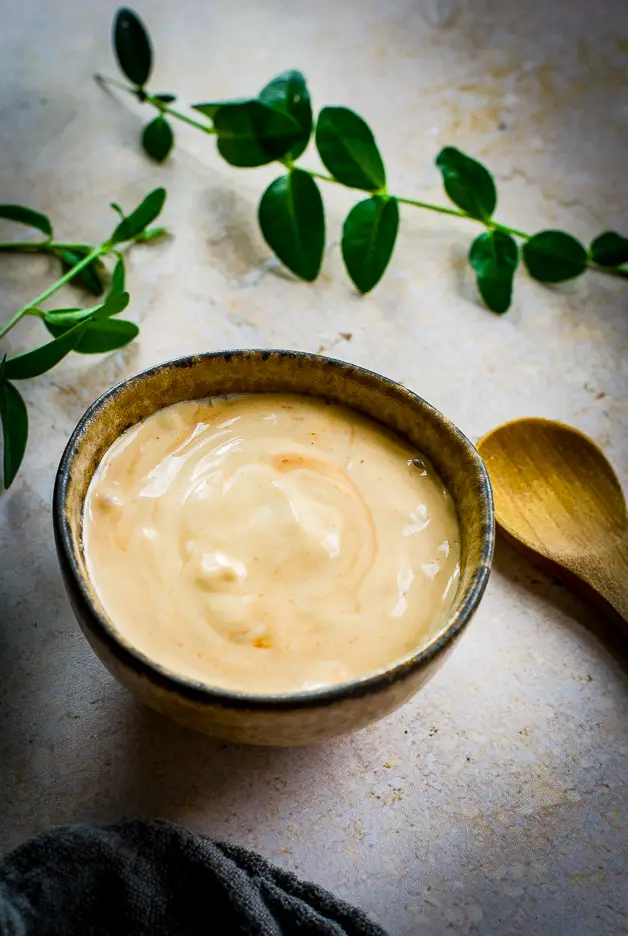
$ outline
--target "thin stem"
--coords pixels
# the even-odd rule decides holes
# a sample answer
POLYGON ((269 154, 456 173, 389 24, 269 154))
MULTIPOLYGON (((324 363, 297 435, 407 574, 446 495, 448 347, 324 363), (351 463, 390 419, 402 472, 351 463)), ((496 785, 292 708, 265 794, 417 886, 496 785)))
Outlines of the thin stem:
POLYGON ((152 97, 147 95, 146 101, 161 111, 206 133, 211 135, 217 133, 214 127, 200 122, 172 108, 168 105, 152 97))
MULTIPOLYGON (((398 202, 431 211, 451 216, 463 218, 484 224, 484 222, 469 215, 465 212, 447 207, 399 196, 390 195, 389 197, 394 197, 398 202)), ((327 182, 344 185, 343 183, 331 176, 323 174, 307 169, 301 169, 314 178, 327 182)), ((491 222, 489 227, 527 239, 530 238, 528 234, 491 222)), ((290 170, 297 168, 294 164, 286 160, 279 161, 290 170)), ((344 186, 346 187, 356 189, 352 186, 344 186)))
MULTIPOLYGON (((134 96, 139 100, 150 104, 161 112, 186 123, 208 134, 216 134, 215 128, 187 116, 154 97, 135 88, 108 76, 95 74, 94 79, 101 85, 114 87, 134 96)), ((528 241, 532 236, 523 231, 500 224, 491 220, 487 221, 473 217, 464 211, 414 199, 391 195, 400 203, 445 215, 465 219, 481 224, 488 230, 498 231, 528 241)), ((360 191, 353 186, 348 186, 332 176, 296 166, 291 160, 281 159, 277 161, 291 171, 297 168, 309 174, 312 178, 360 191)), ((624 278, 628 277, 628 269, 603 267, 589 260, 586 266, 600 272, 624 278)), ((40 244, 10 245, 0 244, 0 250, 23 249, 45 249, 44 243, 40 244)), ((1 337, 4 332, 0 332, 1 337)))
POLYGON ((0 242, 0 251, 17 251, 15 252, 29 251, 53 253, 60 250, 90 249, 90 245, 82 243, 70 243, 47 241, 30 241, 16 242, 0 242))
POLYGON ((38 306, 60 288, 74 278, 75 275, 88 265, 95 259, 109 251, 109 246, 105 243, 94 249, 84 258, 59 279, 18 311, 0 330, 0 340, 28 313, 31 308, 38 306))
POLYGON ((103 86, 111 86, 124 91, 132 95, 142 102, 149 103, 159 111, 188 124, 208 134, 216 134, 214 127, 200 122, 178 111, 151 95, 147 94, 141 98, 136 89, 108 76, 104 76, 96 73, 94 77, 97 83, 103 86))
POLYGON ((451 209, 446 207, 420 201, 397 196, 393 196, 401 203, 406 204, 424 209, 451 216, 459 217, 475 221, 476 219, 472 218, 464 212, 455 209, 451 209))
POLYGON ((64 285, 74 278, 74 276, 93 261, 103 254, 108 252, 108 245, 105 243, 95 248, 85 257, 58 280, 42 293, 24 307, 25 309, 30 307, 37 306, 64 285))
MULTIPOLYGON (((326 175, 309 170, 305 170, 301 170, 308 173, 311 177, 334 184, 345 185, 331 176, 326 175)), ((288 168, 302 168, 300 167, 288 166, 288 168)))
MULTIPOLYGON (((446 215, 462 218, 483 224, 484 226, 528 240, 530 235, 512 228, 504 226, 494 222, 486 223, 480 219, 477 219, 460 210, 452 209, 447 207, 399 196, 390 195, 389 197, 394 197, 398 202, 434 212, 446 215)), ((305 169, 305 171, 312 177, 326 182, 330 182, 336 184, 344 184, 331 176, 305 169)), ((295 168, 294 164, 287 161, 280 161, 289 169, 295 168)))
POLYGON ((117 79, 97 73, 95 73, 93 77, 97 83, 104 87, 108 85, 117 88, 135 96, 137 96, 137 92, 135 88, 125 84, 117 79))
POLYGON ((48 246, 54 251, 59 250, 75 250, 73 249, 90 250, 90 244, 78 243, 51 242, 48 246))
POLYGON ((494 230, 497 230, 502 232, 508 234, 519 237, 525 240, 530 240, 531 235, 513 228, 508 227, 491 221, 489 226, 494 230))
POLYGON ((587 267, 598 272, 617 277, 624 278, 628 278, 628 267, 605 267, 588 260, 587 267))
POLYGON ((26 309, 20 309, 0 330, 0 339, 4 337, 21 319, 26 313, 26 309))
POLYGON ((26 251, 30 250, 39 251, 44 251, 48 249, 51 243, 47 241, 33 242, 35 241, 26 241, 24 242, 6 242, 0 243, 0 251, 26 251))
MULTIPOLYGON (((138 94, 136 89, 108 76, 95 74, 95 80, 103 86, 110 85, 153 105, 160 111, 185 122, 207 133, 212 134, 216 132, 214 128, 199 122, 171 108, 151 95, 147 94, 141 99, 138 94)), ((472 220, 484 224, 481 220, 473 218, 465 212, 443 206, 398 196, 391 196, 396 198, 398 202, 442 214, 472 220)), ((327 175, 308 169, 301 169, 313 178, 330 183, 340 185, 345 185, 331 175, 327 175)), ((528 240, 529 235, 495 223, 489 223, 490 227, 528 240)), ((291 160, 277 160, 290 171, 297 168, 291 160)), ((344 186, 350 188, 354 186, 344 186)))

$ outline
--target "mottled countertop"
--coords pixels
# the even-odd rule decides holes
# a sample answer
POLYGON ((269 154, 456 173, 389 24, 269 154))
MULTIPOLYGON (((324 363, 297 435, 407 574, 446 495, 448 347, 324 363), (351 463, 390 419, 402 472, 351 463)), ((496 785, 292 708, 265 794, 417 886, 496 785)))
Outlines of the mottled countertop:
MULTIPOLYGON (((31 439, 23 468, 11 492, 0 496, 0 847, 7 849, 54 822, 156 814, 250 847, 366 908, 394 935, 615 936, 628 931, 628 655, 596 613, 499 544, 492 580, 478 614, 450 662, 415 700, 377 726, 335 743, 300 751, 232 747, 187 733, 134 704, 103 669, 79 632, 64 595, 53 547, 50 504, 54 471, 69 433, 86 406, 114 381, 165 358, 199 350, 259 346, 321 350, 400 380, 444 411, 474 440, 501 421, 526 414, 561 418, 588 432, 606 449, 623 481, 628 482, 628 292, 621 282, 595 273, 553 290, 519 276, 512 310, 500 319, 480 307, 465 256, 476 228, 468 222, 405 209, 397 250, 385 279, 369 297, 360 299, 349 288, 338 249, 340 223, 353 197, 333 185, 325 188, 329 236, 323 274, 315 285, 302 284, 279 272, 256 228, 256 201, 275 169, 233 170, 216 156, 212 140, 178 124, 176 154, 161 168, 138 154, 139 105, 107 95, 90 80, 93 70, 114 72, 108 40, 115 3, 23 0, 5 5, 0 42, 0 201, 24 202, 51 214, 63 239, 99 239, 111 229, 110 199, 131 207, 152 187, 163 183, 170 192, 163 219, 174 232, 169 241, 131 251, 128 281, 141 338, 123 352, 103 358, 73 357, 42 378, 22 384, 31 417, 31 439)), ((393 192, 442 201, 434 155, 448 143, 489 163, 499 184, 499 220, 521 229, 562 226, 587 240, 609 226, 626 230, 628 199, 628 8, 623 0, 521 4, 512 0, 381 0, 208 3, 143 0, 138 7, 155 38, 158 86, 193 101, 254 92, 279 70, 298 66, 308 77, 315 105, 346 104, 370 120, 384 155, 393 192)), ((49 281, 53 266, 44 258, 1 256, 2 321, 49 281)), ((43 337, 40 324, 30 320, 11 333, 8 350, 24 349, 43 337)))

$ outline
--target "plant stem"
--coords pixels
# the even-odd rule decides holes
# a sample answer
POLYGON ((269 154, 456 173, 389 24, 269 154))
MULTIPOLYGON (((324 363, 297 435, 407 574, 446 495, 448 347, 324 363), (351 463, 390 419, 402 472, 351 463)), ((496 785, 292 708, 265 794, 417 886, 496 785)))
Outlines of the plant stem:
POLYGON ((25 242, 8 242, 0 243, 0 251, 26 251, 30 250, 37 251, 47 251, 50 245, 50 241, 42 241, 38 242, 32 241, 27 241, 25 242))
MULTIPOLYGON (((216 132, 214 128, 199 122, 171 108, 147 93, 143 100, 151 104, 159 110, 187 123, 207 133, 212 134, 216 132)), ((442 214, 479 221, 462 211, 413 199, 396 196, 391 196, 396 198, 398 202, 442 214)), ((297 168, 307 173, 313 178, 333 184, 343 185, 345 184, 331 176, 297 166, 289 160, 277 160, 290 171, 297 168)), ((138 98, 137 90, 111 77, 95 74, 94 79, 102 86, 110 85, 138 98)), ((528 239, 530 235, 491 222, 491 227, 523 238, 528 239)), ((349 188, 353 186, 344 186, 349 188)))
POLYGON ((489 225, 491 229, 495 230, 514 236, 521 238, 525 240, 530 240, 531 235, 513 228, 508 227, 491 221, 489 225))
MULTIPOLYGON (((390 194, 389 197, 394 198, 400 203, 451 216, 469 219, 474 221, 478 220, 459 210, 390 194)), ((313 178, 323 181, 336 184, 346 185, 333 177, 300 167, 286 160, 279 161, 290 170, 298 168, 310 175, 313 178)), ((492 227, 527 238, 528 235, 494 224, 492 227)), ((362 189, 356 189, 351 186, 344 186, 354 190, 363 191, 362 189)))
POLYGON ((89 245, 81 243, 67 243, 48 241, 30 241, 16 242, 0 242, 0 251, 10 252, 11 251, 19 252, 26 251, 32 251, 46 253, 54 253, 59 250, 89 249, 89 245))
MULTIPOLYGON (((499 231, 528 240, 530 235, 512 228, 493 222, 486 223, 480 219, 475 218, 463 211, 443 206, 394 195, 388 195, 401 203, 446 215, 467 219, 499 231)), ((344 185, 332 176, 326 175, 296 166, 288 161, 279 161, 289 169, 299 168, 314 178, 327 182, 344 185)))
POLYGON ((587 261, 587 267, 591 269, 605 274, 622 278, 628 278, 628 267, 604 267, 592 261, 587 261))
POLYGON ((23 308, 16 313, 0 330, 0 339, 4 337, 21 319, 26 313, 26 308, 23 308))
POLYGON ((19 310, 0 330, 0 340, 28 313, 31 308, 38 306, 60 288, 67 283, 79 272, 100 256, 108 252, 110 248, 106 242, 94 248, 90 253, 53 284, 19 310))
POLYGON ((136 89, 108 76, 96 74, 94 76, 97 83, 103 86, 109 85, 124 91, 134 96, 139 100, 150 104, 162 113, 166 113, 170 116, 188 124, 208 134, 216 134, 214 127, 200 122, 174 109, 165 103, 146 93, 145 97, 140 98, 136 89))
POLYGON ((302 167, 298 167, 293 164, 282 161, 282 164, 286 166, 289 169, 293 169, 298 168, 308 174, 312 177, 323 181, 344 186, 344 183, 339 182, 339 181, 331 176, 325 175, 302 167))
POLYGON ((145 101, 155 107, 161 112, 166 114, 190 125, 208 134, 215 134, 216 132, 213 126, 202 123, 187 115, 172 108, 168 105, 147 94, 145 101))
POLYGON ((400 203, 417 207, 446 215, 470 219, 471 220, 478 220, 473 218, 472 218, 464 212, 446 207, 398 196, 393 196, 400 203))
POLYGON ((103 254, 108 252, 109 247, 106 242, 94 248, 91 252, 65 274, 31 302, 24 308, 36 307, 56 291, 72 279, 79 272, 93 261, 103 254))
MULTIPOLYGON (((405 197, 390 195, 400 203, 445 215, 466 219, 483 225, 486 229, 501 232, 528 242, 532 236, 523 231, 500 224, 491 220, 486 222, 472 216, 461 210, 405 197)), ((111 86, 124 91, 153 106, 160 111, 189 124, 207 134, 216 134, 215 128, 200 122, 172 108, 147 93, 141 98, 137 89, 109 76, 95 74, 94 78, 102 87, 111 86)), ((360 191, 352 186, 347 186, 334 177, 301 167, 286 159, 279 159, 278 162, 290 171, 298 168, 315 179, 360 191)), ((628 277, 628 269, 603 267, 589 260, 586 266, 599 272, 621 277, 628 277)), ((0 244, 0 249, 21 249, 21 245, 8 245, 0 244)), ((28 248, 37 247, 44 249, 45 242, 33 245, 23 245, 28 248)))
POLYGON ((97 73, 95 73, 93 77, 97 83, 104 87, 108 85, 117 88, 133 95, 137 97, 137 92, 135 88, 125 84, 117 79, 97 73))

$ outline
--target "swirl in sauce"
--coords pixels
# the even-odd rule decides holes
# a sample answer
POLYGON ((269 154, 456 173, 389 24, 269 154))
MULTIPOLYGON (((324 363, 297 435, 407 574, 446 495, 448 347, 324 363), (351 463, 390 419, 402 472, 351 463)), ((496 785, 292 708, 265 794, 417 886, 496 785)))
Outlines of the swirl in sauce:
POLYGON ((398 437, 351 410, 302 396, 254 394, 222 400, 185 402, 163 409, 123 434, 106 453, 93 477, 86 500, 84 530, 85 560, 94 589, 116 630, 142 653, 169 670, 210 685, 259 694, 289 693, 342 682, 376 671, 425 643, 438 632, 455 594, 459 568, 459 530, 452 500, 430 464, 398 437))

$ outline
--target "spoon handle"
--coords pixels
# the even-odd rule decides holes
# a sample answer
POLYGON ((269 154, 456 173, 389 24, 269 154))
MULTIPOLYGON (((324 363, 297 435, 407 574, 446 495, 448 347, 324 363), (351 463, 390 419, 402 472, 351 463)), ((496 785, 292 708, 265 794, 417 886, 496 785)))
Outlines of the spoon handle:
POLYGON ((620 539, 601 557, 591 558, 587 563, 586 569, 572 569, 588 585, 593 589, 603 608, 619 625, 628 634, 628 535, 620 539))

